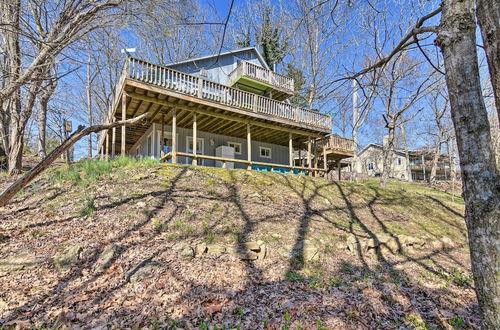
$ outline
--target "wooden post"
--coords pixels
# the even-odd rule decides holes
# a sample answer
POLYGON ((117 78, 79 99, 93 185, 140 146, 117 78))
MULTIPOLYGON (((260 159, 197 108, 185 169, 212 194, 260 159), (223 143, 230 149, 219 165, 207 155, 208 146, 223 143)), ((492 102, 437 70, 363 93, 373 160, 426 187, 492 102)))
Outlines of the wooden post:
POLYGON ((341 178, 341 161, 340 158, 337 162, 338 175, 338 179, 340 182, 341 178))
MULTIPOLYGON (((247 160, 250 162, 251 162, 252 147, 251 144, 251 128, 250 124, 247 124, 247 160)), ((251 170, 252 168, 252 167, 251 163, 249 163, 247 167, 247 170, 251 170)))
MULTIPOLYGON (((122 126, 121 131, 121 156, 124 157, 125 157, 126 151, 126 127, 124 126, 122 126)), ((122 98, 122 120, 126 120, 126 106, 127 108, 126 101, 126 95, 127 94, 123 93, 122 98)))
POLYGON ((161 159, 164 155, 164 142, 165 122, 165 116, 166 115, 162 114, 161 125, 161 130, 160 145, 161 150, 160 151, 160 157, 161 159))
POLYGON ((109 136, 109 132, 107 129, 106 134, 106 138, 105 143, 106 141, 105 159, 107 161, 109 161, 109 139, 110 141, 109 136))
POLYGON ((302 157, 301 150, 301 145, 299 145, 298 154, 299 162, 299 166, 303 167, 302 157))
MULTIPOLYGON (((116 148, 115 150, 116 144, 116 127, 113 127, 112 129, 112 133, 111 150, 111 157, 114 158, 116 154, 116 148)), ((113 122, 117 121, 116 120, 116 117, 113 117, 113 122)))
POLYGON ((176 126, 177 122, 177 115, 176 117, 177 110, 175 109, 173 109, 172 120, 172 163, 175 164, 177 163, 177 132, 176 134, 177 128, 176 126))
POLYGON ((323 155, 324 169, 327 170, 327 157, 326 150, 326 146, 327 145, 323 146, 323 155))
POLYGON ((293 167, 294 166, 293 151, 293 145, 292 134, 293 133, 289 132, 289 165, 293 167))
POLYGON ((192 161, 192 165, 195 166, 197 165, 197 157, 196 159, 197 151, 197 113, 195 112, 193 112, 193 155, 195 156, 192 161))
POLYGON ((308 152, 307 159, 308 167, 311 168, 312 168, 312 163, 311 159, 312 147, 311 138, 309 135, 308 140, 308 152))

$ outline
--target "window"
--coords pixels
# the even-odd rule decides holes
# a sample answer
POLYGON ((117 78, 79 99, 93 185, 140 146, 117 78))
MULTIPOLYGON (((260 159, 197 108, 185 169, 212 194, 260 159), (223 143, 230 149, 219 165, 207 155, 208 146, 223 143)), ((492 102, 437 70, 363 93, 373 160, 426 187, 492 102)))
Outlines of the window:
MULTIPOLYGON (((204 154, 204 139, 202 138, 197 138, 197 144, 196 153, 199 154, 204 154)), ((191 153, 193 152, 193 137, 191 136, 187 136, 186 139, 187 145, 186 152, 191 153)))
POLYGON ((373 162, 369 162, 371 163, 368 163, 368 170, 373 170, 374 169, 374 165, 373 162))
POLYGON ((260 157, 265 158, 271 158, 271 148, 261 147, 259 147, 260 153, 260 157))
POLYGON ((399 157, 395 160, 397 161, 397 165, 401 165, 402 163, 401 157, 400 159, 399 157))
POLYGON ((152 134, 150 134, 147 138, 147 154, 148 156, 152 156, 153 147, 152 142, 152 134))
POLYGON ((242 153, 242 144, 240 143, 232 142, 228 142, 228 146, 231 147, 235 148, 234 149, 235 154, 241 155, 242 153))

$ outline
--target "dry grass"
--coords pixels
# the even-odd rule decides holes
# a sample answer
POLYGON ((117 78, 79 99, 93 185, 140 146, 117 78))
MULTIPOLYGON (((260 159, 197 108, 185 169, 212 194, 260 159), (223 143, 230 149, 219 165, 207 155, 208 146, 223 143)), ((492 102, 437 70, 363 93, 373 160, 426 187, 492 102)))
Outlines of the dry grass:
POLYGON ((463 213, 463 201, 446 193, 415 185, 392 183, 384 190, 374 181, 358 183, 328 181, 320 178, 200 167, 172 166, 149 161, 119 159, 110 163, 96 162, 54 169, 24 190, 10 206, 0 210, 0 233, 7 237, 0 241, 0 258, 28 250, 49 258, 68 247, 81 244, 84 248, 80 263, 65 273, 58 273, 49 261, 37 268, 0 276, 0 287, 9 287, 8 292, 0 293, 0 323, 27 321, 32 326, 99 324, 133 327, 144 326, 200 328, 207 327, 252 329, 257 328, 396 328, 402 325, 423 328, 477 327, 478 313, 471 281, 463 213), (447 236, 455 242, 455 249, 435 249, 429 244, 412 254, 388 253, 377 256, 357 256, 342 247, 347 237, 372 238, 382 234, 391 235, 405 234, 425 239, 429 243, 447 236), (187 261, 178 259, 170 247, 180 242, 219 244, 238 246, 242 241, 264 240, 270 249, 269 258, 246 263, 230 255, 206 256, 187 261), (127 282, 125 274, 144 259, 152 259, 162 265, 161 271, 150 278, 134 283, 127 282), (320 260, 305 262, 300 256, 290 259, 282 256, 283 251, 299 244, 305 238, 320 247, 320 260), (93 271, 98 254, 112 243, 120 245, 120 253, 106 272, 97 274, 93 271))

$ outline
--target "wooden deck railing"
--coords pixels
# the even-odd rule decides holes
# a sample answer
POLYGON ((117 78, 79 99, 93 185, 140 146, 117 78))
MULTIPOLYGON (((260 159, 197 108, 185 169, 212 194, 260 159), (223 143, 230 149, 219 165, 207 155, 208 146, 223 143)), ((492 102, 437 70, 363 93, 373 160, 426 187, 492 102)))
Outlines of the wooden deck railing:
POLYGON ((128 78, 159 86, 163 88, 171 90, 192 96, 244 110, 263 114, 273 117, 282 118, 295 122, 309 125, 313 127, 328 131, 332 128, 332 117, 318 112, 308 110, 269 98, 230 87, 162 66, 157 65, 133 58, 128 58, 125 68, 128 78))
POLYGON ((329 149, 347 152, 353 152, 354 154, 354 142, 353 140, 344 138, 337 135, 330 135, 327 140, 326 143, 326 147, 329 149))
POLYGON ((289 77, 267 69, 261 67, 250 62, 240 61, 236 69, 232 71, 229 75, 229 80, 234 80, 241 76, 247 76, 256 80, 261 81, 270 85, 289 92, 293 94, 294 88, 294 80, 289 77))

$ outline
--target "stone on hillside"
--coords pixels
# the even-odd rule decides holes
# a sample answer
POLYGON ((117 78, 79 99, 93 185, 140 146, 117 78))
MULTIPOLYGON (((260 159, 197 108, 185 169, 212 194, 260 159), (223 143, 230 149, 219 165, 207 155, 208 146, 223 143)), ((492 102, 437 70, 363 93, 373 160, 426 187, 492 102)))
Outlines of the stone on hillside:
POLYGON ((152 276, 160 271, 164 267, 159 263, 150 259, 146 259, 141 262, 131 269, 126 275, 126 280, 129 282, 136 282, 141 280, 152 276))
POLYGON ((435 249, 447 249, 454 248, 455 246, 455 244, 449 237, 445 236, 440 239, 440 240, 432 242, 432 247, 435 249))
POLYGON ((22 252, 17 254, 0 260, 0 272, 11 272, 21 270, 27 268, 32 268, 42 263, 44 259, 36 256, 28 252, 22 252))
POLYGON ((195 253, 194 249, 188 244, 186 243, 180 243, 178 244, 177 244, 172 247, 173 251, 175 251, 178 257, 185 259, 190 259, 194 257, 195 253))
POLYGON ((244 250, 245 249, 250 250, 252 251, 259 252, 261 248, 260 248, 263 243, 262 241, 251 241, 243 243, 244 250))
POLYGON ((137 207, 135 208, 145 208, 146 206, 146 202, 142 201, 138 201, 140 202, 137 202, 135 206, 137 207))
POLYGON ((110 244, 112 245, 107 246, 101 254, 97 262, 96 272, 102 272, 106 270, 111 264, 113 260, 117 255, 120 249, 119 245, 114 244, 110 244))
POLYGON ((258 259, 262 259, 261 260, 267 257, 268 252, 267 250, 267 246, 265 244, 261 244, 263 245, 260 245, 260 251, 258 251, 258 259))
POLYGON ((254 251, 242 249, 234 248, 230 249, 228 249, 228 252, 232 255, 240 259, 241 260, 246 260, 246 261, 250 260, 254 260, 258 259, 258 253, 254 251))
POLYGON ((361 238, 359 238, 353 235, 349 235, 346 241, 346 244, 351 253, 356 255, 358 254, 362 254, 367 251, 365 250, 367 249, 365 241, 361 238))
POLYGON ((407 235, 397 235, 397 237, 402 246, 410 246, 419 247, 424 246, 426 242, 423 239, 407 235))
POLYGON ((80 254, 82 250, 82 246, 77 245, 67 248, 62 254, 54 256, 53 261, 55 266, 59 271, 63 271, 68 269, 72 267, 73 265, 77 264, 80 258, 80 254))
POLYGON ((203 243, 198 244, 196 247, 196 251, 195 251, 197 256, 201 255, 207 252, 207 244, 203 242, 203 243))
POLYGON ((207 245, 207 253, 210 254, 221 254, 225 253, 227 249, 225 246, 217 244, 209 244, 211 245, 207 245))
POLYGON ((278 233, 273 233, 271 236, 276 239, 281 239, 282 237, 282 235, 278 233))

